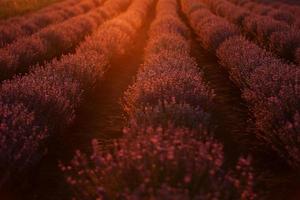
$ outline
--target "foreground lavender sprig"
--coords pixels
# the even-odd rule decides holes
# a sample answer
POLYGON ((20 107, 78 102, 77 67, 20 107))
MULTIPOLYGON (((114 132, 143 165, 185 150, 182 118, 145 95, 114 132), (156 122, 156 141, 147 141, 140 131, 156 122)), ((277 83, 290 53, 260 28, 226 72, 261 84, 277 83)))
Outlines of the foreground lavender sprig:
POLYGON ((254 180, 252 169, 249 160, 241 158, 235 169, 231 170, 227 172, 222 169, 224 158, 222 145, 216 141, 204 130, 193 131, 185 129, 177 129, 173 127, 153 129, 153 128, 136 127, 124 130, 124 138, 115 141, 108 147, 98 144, 97 140, 92 141, 93 153, 90 158, 78 151, 75 156, 70 165, 61 165, 61 168, 67 176, 67 182, 73 187, 76 199, 86 200, 97 199, 179 199, 253 199, 255 196, 252 189, 254 180))

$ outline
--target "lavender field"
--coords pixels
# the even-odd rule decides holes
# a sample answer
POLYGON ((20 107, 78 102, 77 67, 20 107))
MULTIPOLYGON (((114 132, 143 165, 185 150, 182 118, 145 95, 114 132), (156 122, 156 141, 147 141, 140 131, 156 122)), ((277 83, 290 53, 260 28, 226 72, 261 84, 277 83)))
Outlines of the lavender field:
POLYGON ((295 0, 54 0, 47 2, 40 0, 15 0, 11 2, 0 1, 0 45, 0 200, 211 200, 300 200, 300 3, 295 0))

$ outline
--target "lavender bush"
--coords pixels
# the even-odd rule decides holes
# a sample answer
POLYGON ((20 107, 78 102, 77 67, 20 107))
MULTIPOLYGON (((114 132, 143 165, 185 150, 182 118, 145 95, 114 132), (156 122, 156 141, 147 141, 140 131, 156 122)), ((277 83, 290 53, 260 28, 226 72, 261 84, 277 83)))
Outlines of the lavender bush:
POLYGON ((27 71, 29 66, 42 62, 46 59, 50 59, 68 52, 76 47, 86 36, 90 34, 101 24, 106 20, 118 14, 128 6, 128 0, 122 2, 116 3, 110 1, 106 2, 103 6, 98 8, 83 15, 78 16, 65 21, 62 23, 50 26, 28 37, 21 38, 13 43, 4 48, 0 49, 0 54, 5 56, 0 57, 1 70, 0 68, 1 75, 0 78, 3 80, 11 77, 18 72, 22 72, 27 71), (104 17, 103 13, 107 13, 104 17))
POLYGON ((101 4, 101 1, 95 0, 85 0, 81 2, 76 1, 72 0, 68 0, 60 3, 57 3, 32 14, 26 15, 22 17, 15 17, 5 21, 4 23, 0 24, 0 47, 3 47, 21 37, 28 36, 50 25, 56 24, 64 21, 72 17, 80 15, 85 13, 90 10, 95 8, 101 4))
POLYGON ((108 147, 98 144, 97 140, 92 142, 93 153, 90 158, 78 151, 69 165, 61 165, 61 169, 67 174, 67 180, 74 190, 77 199, 187 199, 254 199, 256 194, 252 191, 253 181, 253 175, 249 160, 242 158, 236 168, 225 174, 222 168, 224 158, 222 146, 204 132, 200 132, 183 129, 175 129, 170 127, 166 129, 141 128, 135 129, 126 129, 124 132, 124 138, 116 141, 108 147))
MULTIPOLYGON (((61 164, 60 166, 73 190, 75 199, 221 199, 254 199, 256 195, 253 190, 254 180, 250 160, 241 158, 235 169, 225 171, 223 164, 224 158, 222 145, 214 139, 213 134, 214 127, 211 123, 210 110, 213 104, 214 93, 204 82, 193 58, 189 55, 191 47, 188 38, 182 37, 182 32, 176 28, 177 22, 169 26, 168 16, 179 19, 178 14, 173 12, 178 6, 175 0, 158 0, 156 18, 150 28, 149 41, 146 47, 145 61, 138 73, 136 81, 125 93, 124 108, 128 115, 129 128, 125 128, 123 137, 107 145, 101 144, 96 140, 92 141, 93 153, 90 158, 78 151, 72 161, 68 165, 61 164), (160 38, 165 38, 165 32, 173 42, 166 43, 160 38), (179 49, 171 48, 179 41, 187 45, 178 45, 179 49), (151 30, 161 30, 164 34, 158 35, 151 30)), ((179 22, 178 27, 183 26, 179 22)))
MULTIPOLYGON (((0 102, 1 108, 5 111, 1 117, 1 130, 0 141, 7 144, 12 151, 4 150, 0 152, 0 158, 4 160, 0 160, 1 167, 10 178, 19 175, 13 171, 23 172, 31 166, 35 164, 43 154, 46 147, 43 143, 52 137, 61 134, 69 124, 73 122, 75 115, 75 111, 83 101, 86 92, 93 89, 95 83, 103 78, 105 70, 110 67, 110 63, 113 57, 117 57, 132 45, 133 42, 144 22, 145 17, 153 2, 136 0, 132 3, 127 12, 107 22, 88 38, 77 48, 75 53, 64 56, 59 60, 54 60, 42 66, 38 66, 25 76, 17 76, 11 80, 4 82, 1 86, 0 102), (135 35, 127 35, 126 31, 116 27, 116 22, 124 19, 124 23, 134 24, 135 35), (23 156, 18 162, 8 162, 6 159, 19 154, 23 156), (24 144, 24 148, 20 148, 18 144, 24 144), (20 133, 24 137, 19 137, 20 133), (34 143, 34 145, 25 145, 34 143)), ((115 7, 118 1, 121 6, 125 4, 124 0, 112 1, 115 7)), ((127 0, 127 5, 131 2, 127 0)), ((4 180, 0 186, 6 182, 4 180)))
POLYGON ((273 150, 293 168, 298 169, 299 165, 299 158, 298 154, 299 150, 299 100, 299 70, 296 66, 285 64, 280 60, 273 57, 264 50, 242 38, 232 38, 222 44, 217 52, 218 57, 223 65, 228 69, 232 80, 240 85, 242 89, 243 97, 249 104, 254 117, 256 129, 256 136, 264 148, 268 147, 273 150))
MULTIPOLYGON (((255 124, 255 135, 258 140, 254 145, 258 149, 263 149, 276 154, 293 168, 297 170, 299 169, 299 102, 299 71, 298 67, 291 64, 287 64, 275 57, 270 53, 244 38, 240 36, 228 37, 216 50, 216 54, 221 64, 229 71, 230 77, 242 90, 242 96, 248 104, 255 124)), ((257 25, 262 22, 248 16, 249 20, 245 19, 244 23, 249 23, 249 30, 260 34, 262 40, 279 27, 280 23, 257 25)), ((190 20, 193 28, 197 33, 200 38, 206 38, 198 30, 198 26, 193 26, 194 17, 190 16, 190 20)), ((190 3, 197 7, 197 2, 191 1, 184 1, 181 3, 186 4, 190 3)), ((199 12, 203 12, 203 8, 194 11, 194 13, 199 12)), ((209 27, 203 26, 202 29, 210 29, 209 27)), ((217 6, 218 10, 223 6, 217 6)), ((206 0, 213 5, 212 1, 206 0)), ((212 19, 213 15, 208 17, 212 19)))
MULTIPOLYGON (((240 27, 240 30, 244 32, 246 36, 254 40, 258 44, 263 47, 271 51, 281 57, 290 61, 296 62, 295 55, 295 50, 299 47, 300 43, 300 36, 298 28, 291 26, 283 21, 282 20, 278 20, 269 16, 261 15, 257 15, 253 13, 248 12, 245 6, 238 6, 231 3, 227 1, 221 0, 214 1, 210 0, 202 0, 214 13, 223 17, 227 19, 240 27)), ((257 3, 251 2, 247 6, 256 4, 257 3)), ((278 11, 278 15, 283 12, 278 11)))

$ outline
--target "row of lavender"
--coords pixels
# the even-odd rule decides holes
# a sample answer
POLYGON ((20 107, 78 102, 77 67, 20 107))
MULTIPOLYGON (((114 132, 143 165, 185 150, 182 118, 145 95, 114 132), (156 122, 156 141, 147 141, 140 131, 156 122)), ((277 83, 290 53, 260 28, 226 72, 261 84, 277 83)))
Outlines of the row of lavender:
POLYGON ((0 22, 0 48, 14 41, 18 38, 30 35, 38 31, 43 28, 52 24, 59 23, 69 18, 85 13, 93 8, 100 5, 104 1, 94 0, 69 0, 59 3, 55 4, 36 12, 30 15, 26 15, 21 17, 16 17, 0 22))
MULTIPOLYGON (((55 24, 42 29, 34 34, 27 37, 22 37, 11 44, 1 49, 0 50, 0 81, 11 78, 14 75, 21 72, 27 72, 30 66, 41 63, 74 50, 77 45, 82 41, 106 20, 115 16, 120 13, 121 10, 124 6, 119 7, 119 4, 114 5, 113 1, 109 0, 99 7, 92 10, 85 14, 74 17, 61 23, 55 24)), ((93 0, 90 1, 91 4, 93 0)), ((124 4, 126 4, 126 0, 124 4)))
POLYGON ((284 22, 290 25, 293 25, 299 28, 300 28, 300 21, 298 17, 300 16, 300 7, 298 6, 290 6, 286 4, 281 3, 272 1, 271 5, 264 4, 260 2, 261 0, 254 1, 248 0, 238 1, 240 0, 228 0, 238 5, 240 5, 249 10, 256 13, 261 15, 268 16, 276 20, 284 22))
POLYGON ((299 27, 291 26, 287 23, 282 21, 279 21, 268 16, 261 16, 251 12, 241 6, 237 6, 231 3, 226 0, 219 0, 215 1, 211 0, 202 0, 214 13, 227 19, 231 22, 237 25, 245 34, 249 38, 257 42, 260 46, 265 48, 283 58, 290 61, 300 64, 300 31, 299 27))
POLYGON ((17 16, 11 17, 7 19, 0 19, 0 24, 4 24, 8 22, 18 22, 23 20, 26 18, 30 19, 31 18, 35 18, 43 15, 41 14, 43 13, 47 13, 48 11, 52 11, 56 9, 58 11, 65 8, 65 6, 72 6, 78 3, 79 3, 80 0, 64 0, 66 1, 62 1, 54 3, 40 9, 35 11, 36 12, 32 12, 19 16, 17 16))
POLYGON ((242 90, 242 96, 248 104, 253 117, 255 128, 254 132, 258 142, 252 145, 260 149, 266 149, 270 151, 275 152, 294 169, 299 169, 300 165, 300 128, 299 124, 300 116, 300 98, 299 92, 300 86, 299 81, 300 73, 300 69, 293 65, 289 65, 284 63, 256 45, 241 37, 235 26, 224 19, 214 15, 201 2, 193 0, 189 0, 190 5, 186 7, 185 12, 204 47, 215 52, 221 64, 229 71, 230 77, 242 90))
MULTIPOLYGON (((153 1, 148 1, 135 0, 129 8, 127 12, 105 23, 82 43, 76 50, 74 54, 64 56, 59 60, 55 60, 42 66, 37 67, 25 76, 18 76, 8 81, 4 81, 1 86, 0 105, 1 124, 0 129, 0 169, 2 173, 0 184, 3 184, 14 175, 29 169, 44 155, 44 151, 50 138, 62 134, 67 126, 74 121, 75 112, 83 101, 87 91, 92 90, 96 82, 101 80, 105 72, 110 66, 111 60, 125 51, 133 42, 143 24, 147 11, 153 1)), ((111 0, 106 4, 110 4, 108 12, 120 12, 130 4, 131 0, 111 0)))
POLYGON ((273 6, 271 7, 277 8, 281 10, 285 10, 295 14, 299 16, 300 14, 300 5, 298 1, 297 0, 293 0, 277 1, 272 1, 268 0, 264 1, 260 0, 257 2, 262 3, 264 3, 266 5, 273 6))
POLYGON ((190 55, 191 48, 189 31, 177 14, 179 6, 176 0, 159 0, 156 9, 156 20, 152 23, 149 33, 149 41, 145 51, 145 61, 138 73, 136 82, 126 91, 124 101, 124 108, 128 116, 129 128, 124 129, 124 136, 109 146, 99 145, 95 139, 92 144, 94 152, 90 159, 79 151, 72 162, 68 166, 61 165, 62 170, 67 174, 67 180, 73 188, 76 199, 197 199, 252 199, 256 196, 253 191, 253 177, 249 160, 241 158, 235 169, 224 169, 224 158, 222 144, 213 137, 214 127, 211 121, 211 111, 213 106, 214 93, 204 82, 195 61, 190 55))

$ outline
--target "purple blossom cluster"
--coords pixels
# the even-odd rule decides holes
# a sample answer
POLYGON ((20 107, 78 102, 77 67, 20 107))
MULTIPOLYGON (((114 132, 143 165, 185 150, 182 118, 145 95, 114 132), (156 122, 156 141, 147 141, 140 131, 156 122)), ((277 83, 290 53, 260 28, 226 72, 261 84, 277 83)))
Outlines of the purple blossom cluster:
POLYGON ((229 21, 239 25, 240 26, 242 26, 244 19, 245 18, 250 15, 251 15, 250 11, 240 8, 242 9, 237 9, 237 6, 235 6, 229 2, 227 1, 215 1, 203 0, 202 3, 203 3, 208 7, 216 14, 222 17, 229 19, 229 21), (228 14, 231 13, 231 15, 228 14))
MULTIPOLYGON (((133 44, 134 40, 142 26, 145 18, 153 1, 145 0, 134 0, 126 12, 111 20, 106 22, 77 48, 75 53, 64 56, 59 60, 54 60, 42 66, 37 67, 24 76, 16 76, 11 80, 3 82, 0 89, 0 134, 0 168, 8 176, 16 176, 19 172, 23 172, 38 161, 42 157, 47 146, 45 144, 50 138, 56 135, 62 134, 66 127, 73 122, 75 115, 75 111, 82 102, 85 96, 86 91, 93 89, 95 83, 103 78, 105 72, 109 66, 112 59, 119 56, 133 44), (130 26, 131 33, 121 25, 126 25, 130 26)), ((115 9, 124 6, 129 5, 132 1, 116 0, 111 2, 115 9)), ((7 176, 0 177, 0 187, 7 180, 7 176)), ((107 13, 113 12, 110 9, 107 13)))
POLYGON ((38 123, 35 119, 34 113, 28 111, 26 107, 21 104, 17 103, 16 104, 6 105, 0 104, 0 116, 1 120, 0 127, 0 162, 0 167, 1 173, 0 186, 11 179, 13 173, 17 173, 27 168, 40 157, 36 155, 36 151, 40 151, 40 144, 42 144, 47 136, 47 129, 43 127, 39 127, 38 123), (16 171, 13 171, 14 167, 16 171))
POLYGON ((183 116, 193 115, 185 119, 203 119, 193 125, 199 125, 200 121, 208 125, 209 117, 209 112, 213 106, 214 93, 204 82, 196 62, 190 55, 189 31, 178 16, 177 12, 166 12, 169 10, 178 10, 178 5, 172 0, 167 1, 160 1, 157 6, 157 16, 149 31, 149 39, 145 51, 145 56, 144 63, 137 76, 136 82, 126 91, 124 101, 124 107, 130 119, 138 124, 144 121, 144 126, 154 126, 153 122, 157 120, 159 126, 167 126, 169 122, 175 122, 171 120, 178 118, 177 122, 181 124, 191 123, 184 119, 183 116), (165 119, 159 120, 163 115, 165 119), (175 19, 172 21, 168 20, 171 18, 175 19), (162 122, 166 122, 164 125, 162 122))
POLYGON ((189 19, 191 24, 204 48, 214 51, 218 48, 220 44, 228 38, 239 34, 237 27, 233 25, 226 20, 211 13, 206 5, 200 2, 192 0, 190 0, 185 3, 183 1, 183 10, 186 14, 189 19))
POLYGON ((0 69, 0 80, 2 80, 10 78, 17 73, 22 72, 26 72, 30 66, 69 52, 73 49, 99 26, 106 20, 115 16, 125 9, 128 5, 128 1, 124 1, 124 3, 116 3, 108 1, 101 6, 85 14, 74 17, 61 23, 49 26, 30 36, 21 38, 9 45, 1 49, 0 50, 0 61, 1 68, 0 69))
POLYGON ((255 194, 252 190, 253 184, 253 174, 250 160, 241 158, 235 168, 224 173, 222 168, 224 160, 223 149, 221 145, 203 131, 194 131, 170 127, 166 129, 158 128, 147 128, 138 127, 124 130, 124 138, 114 141, 110 146, 105 146, 96 140, 92 141, 93 153, 90 158, 78 151, 69 165, 60 165, 61 169, 67 176, 67 181, 71 185, 75 195, 74 199, 86 200, 107 199, 181 199, 185 200, 194 199, 229 199, 242 199, 246 200, 255 198, 255 194))
POLYGON ((240 85, 242 89, 243 97, 248 103, 253 114, 256 128, 255 134, 264 147, 268 147, 275 151, 294 168, 299 168, 300 162, 299 157, 300 149, 299 130, 300 132, 299 121, 299 116, 300 104, 299 93, 300 83, 299 85, 300 70, 296 66, 285 64, 261 48, 241 37, 234 37, 223 43, 217 51, 217 55, 222 65, 228 69, 232 80, 240 85))
POLYGON ((288 21, 294 16, 288 11, 280 11, 273 8, 269 6, 264 6, 260 4, 253 2, 248 2, 240 6, 235 5, 225 0, 219 0, 215 1, 209 0, 203 0, 216 14, 226 18, 230 21, 238 25, 245 34, 257 42, 261 46, 271 51, 281 57, 290 61, 293 61, 299 64, 296 57, 297 55, 296 49, 300 47, 300 29, 295 25, 291 25, 288 21), (232 17, 234 12, 241 13, 241 21, 237 21, 232 17), (250 14, 249 11, 253 11, 250 14), (267 15, 268 12, 271 15, 267 15))
MULTIPOLYGON (((252 12, 259 14, 259 15, 268 16, 278 21, 281 21, 290 25, 295 25, 299 19, 296 18, 300 15, 296 13, 298 12, 293 12, 292 10, 288 9, 285 8, 287 7, 283 7, 279 4, 274 3, 275 7, 270 5, 263 4, 259 2, 249 1, 250 0, 246 1, 241 5, 252 12)), ((240 2, 235 0, 229 0, 232 2, 236 4, 240 4, 240 2)))
POLYGON ((248 87, 250 83, 249 84, 250 77, 252 73, 258 66, 274 64, 279 64, 281 61, 277 59, 270 53, 262 49, 252 42, 248 41, 242 37, 235 37, 236 45, 232 45, 232 40, 234 39, 229 39, 223 43, 217 51, 217 55, 220 60, 220 64, 226 68, 229 72, 230 77, 239 88, 244 88, 248 87), (232 54, 233 51, 236 51, 241 48, 243 48, 243 51, 232 54), (231 41, 230 44, 227 42, 231 41))
POLYGON ((4 22, 0 24, 0 48, 14 41, 18 38, 30 35, 49 25, 59 23, 64 21, 70 18, 78 15, 83 14, 92 9, 100 5, 102 1, 96 0, 86 0, 82 1, 74 0, 69 0, 58 3, 52 5, 32 14, 27 15, 20 17, 16 17, 9 19, 4 22))
MULTIPOLYGON (((300 72, 297 66, 286 64, 281 60, 276 58, 270 53, 251 42, 247 41, 244 37, 236 36, 227 38, 216 50, 216 54, 221 64, 229 71, 230 77, 241 89, 243 98, 245 99, 249 106, 255 122, 255 135, 259 142, 255 144, 259 147, 276 153, 293 168, 299 169, 300 138, 299 115, 300 106, 299 91, 299 82, 300 72)), ((187 15, 191 22, 193 28, 198 34, 200 39, 208 37, 200 35, 198 28, 193 19, 197 12, 203 12, 203 6, 197 6, 197 1, 196 3, 191 0, 198 9, 194 10, 193 14, 187 15)), ((206 26, 201 26, 202 29, 210 29, 206 26)), ((206 11, 206 15, 210 12, 206 11)), ((189 1, 184 2, 189 4, 189 1)), ((189 13, 187 10, 185 13, 189 13)))
POLYGON ((300 14, 300 8, 299 3, 297 6, 296 4, 292 5, 282 2, 278 1, 274 2, 272 1, 270 5, 269 3, 271 2, 266 2, 267 4, 268 5, 273 7, 277 9, 284 10, 294 14, 297 19, 296 18, 295 24, 299 25, 296 27, 300 27, 300 22, 299 18, 300 14))
POLYGON ((195 61, 190 55, 191 50, 189 33, 188 29, 179 18, 177 11, 179 7, 176 0, 159 0, 156 9, 156 17, 149 30, 149 40, 145 50, 145 61, 138 73, 135 83, 126 91, 124 101, 124 108, 128 116, 129 128, 125 128, 123 137, 108 144, 101 144, 96 140, 92 141, 93 153, 90 158, 78 151, 72 161, 67 165, 61 164, 61 169, 65 172, 68 182, 73 188, 75 199, 197 199, 254 199, 256 195, 253 190, 254 180, 250 159, 241 158, 234 169, 224 170, 224 157, 222 144, 213 138, 213 126, 211 122, 210 112, 213 106, 214 93, 204 82, 195 61))

